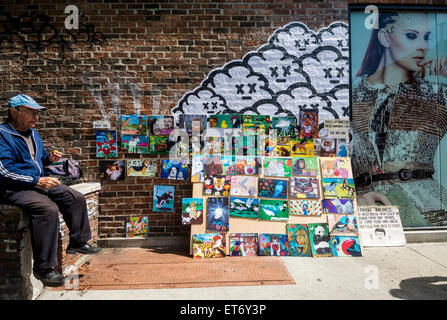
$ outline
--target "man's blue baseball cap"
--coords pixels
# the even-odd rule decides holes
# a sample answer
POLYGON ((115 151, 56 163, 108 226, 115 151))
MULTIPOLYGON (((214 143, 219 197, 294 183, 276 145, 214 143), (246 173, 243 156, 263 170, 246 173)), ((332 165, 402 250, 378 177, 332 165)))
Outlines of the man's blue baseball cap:
POLYGON ((10 99, 8 104, 8 108, 13 108, 21 106, 25 106, 34 109, 43 110, 47 110, 47 108, 40 106, 34 99, 27 95, 21 94, 15 96, 10 99))

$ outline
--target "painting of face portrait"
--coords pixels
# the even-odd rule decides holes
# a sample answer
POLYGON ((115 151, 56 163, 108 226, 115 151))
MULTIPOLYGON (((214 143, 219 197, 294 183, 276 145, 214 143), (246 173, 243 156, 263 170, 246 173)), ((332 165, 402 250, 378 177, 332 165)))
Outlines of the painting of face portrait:
POLYGON ((264 176, 271 177, 289 177, 291 176, 292 168, 292 160, 289 158, 275 158, 265 157, 264 160, 264 176))
POLYGON ((308 157, 304 156, 302 157, 292 157, 292 172, 293 176, 316 176, 319 174, 318 161, 316 157, 312 157, 310 156, 308 157))
POLYGON ((174 129, 174 117, 172 116, 150 116, 149 119, 149 131, 151 135, 158 135, 169 136, 169 135, 174 129))
POLYGON ((111 180, 113 181, 118 180, 125 180, 126 172, 126 166, 125 161, 115 160, 109 161, 111 160, 101 160, 99 161, 100 173, 100 179, 103 180, 111 180))
POLYGON ((258 233, 231 233, 229 238, 230 244, 230 256, 258 256, 258 233))
POLYGON ((318 138, 319 130, 318 109, 314 110, 310 110, 300 109, 299 127, 300 125, 299 138, 302 139, 311 139, 318 138))
POLYGON ((239 196, 256 197, 257 195, 257 180, 259 180, 255 177, 247 176, 235 176, 231 177, 231 184, 230 195, 233 196, 239 196))
POLYGON ((289 247, 289 256, 293 256, 310 257, 312 256, 311 250, 311 246, 308 232, 308 228, 306 224, 287 224, 286 227, 288 239, 289 247))
POLYGON ((414 8, 407 10, 406 6, 392 8, 379 7, 380 14, 377 20, 377 28, 365 28, 365 14, 361 8, 350 12, 350 40, 353 45, 350 57, 352 116, 351 114, 352 141, 350 142, 353 177, 359 179, 356 183, 357 199, 359 206, 375 206, 377 201, 386 206, 398 206, 403 227, 435 227, 445 225, 447 221, 447 171, 441 169, 447 160, 447 108, 445 96, 447 88, 447 44, 444 37, 447 18, 447 11, 434 8, 414 8), (371 181, 363 177, 371 177, 371 181))

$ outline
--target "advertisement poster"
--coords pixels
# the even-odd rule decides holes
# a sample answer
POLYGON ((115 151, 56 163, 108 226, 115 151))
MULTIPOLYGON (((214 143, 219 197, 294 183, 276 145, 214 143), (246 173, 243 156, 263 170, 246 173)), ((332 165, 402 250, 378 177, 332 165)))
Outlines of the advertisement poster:
POLYGON ((399 6, 388 7, 380 5, 367 15, 362 5, 350 9, 351 89, 351 125, 352 129, 351 154, 353 174, 356 179, 357 200, 360 206, 369 206, 382 205, 399 207, 403 228, 441 226, 447 225, 447 194, 445 172, 446 157, 447 105, 447 69, 445 65, 447 54, 447 11, 435 8, 399 6))

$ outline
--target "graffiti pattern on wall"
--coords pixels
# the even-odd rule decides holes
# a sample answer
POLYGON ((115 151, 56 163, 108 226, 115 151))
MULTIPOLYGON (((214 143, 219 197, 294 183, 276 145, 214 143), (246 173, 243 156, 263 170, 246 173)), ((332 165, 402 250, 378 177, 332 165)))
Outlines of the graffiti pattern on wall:
POLYGON ((48 15, 37 12, 33 12, 29 14, 24 13, 17 17, 12 17, 8 12, 0 12, 0 54, 8 54, 12 56, 20 56, 24 62, 28 57, 31 52, 37 53, 39 57, 49 61, 61 63, 64 59, 66 52, 72 50, 73 45, 82 41, 91 45, 101 45, 106 39, 104 34, 95 30, 95 26, 91 24, 79 23, 79 29, 70 30, 63 28, 64 32, 62 33, 52 24, 50 23, 51 19, 48 15), (46 48, 51 48, 51 53, 46 51, 46 48))
POLYGON ((349 71, 348 24, 341 22, 335 22, 317 32, 309 29, 304 23, 292 22, 282 28, 277 29, 270 37, 267 43, 255 51, 247 53, 241 60, 233 60, 221 67, 212 70, 197 88, 185 94, 172 110, 172 114, 229 114, 233 113, 250 114, 289 115, 298 116, 300 108, 309 109, 320 109, 320 125, 326 118, 349 118, 349 71))

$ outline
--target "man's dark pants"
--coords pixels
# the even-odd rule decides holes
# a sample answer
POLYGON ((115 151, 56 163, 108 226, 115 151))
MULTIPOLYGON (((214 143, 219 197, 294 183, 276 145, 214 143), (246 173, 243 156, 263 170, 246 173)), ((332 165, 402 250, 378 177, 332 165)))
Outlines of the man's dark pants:
POLYGON ((30 225, 34 264, 32 269, 37 270, 51 268, 57 265, 57 247, 59 228, 59 212, 61 213, 70 232, 70 244, 75 246, 85 242, 91 239, 91 234, 88 216, 88 211, 85 198, 83 194, 65 185, 59 185, 47 190, 36 187, 32 189, 19 191, 13 190, 6 190, 5 197, 8 202, 22 208, 30 217, 30 225))

